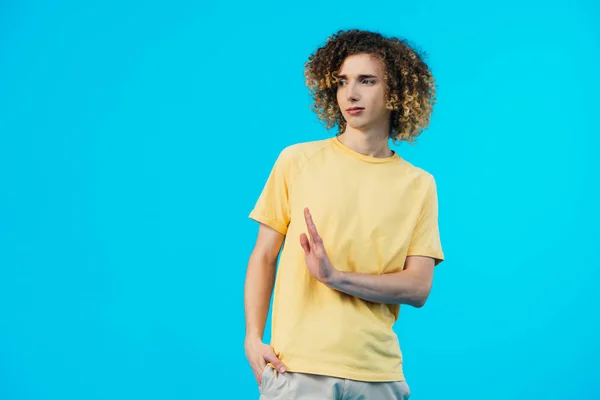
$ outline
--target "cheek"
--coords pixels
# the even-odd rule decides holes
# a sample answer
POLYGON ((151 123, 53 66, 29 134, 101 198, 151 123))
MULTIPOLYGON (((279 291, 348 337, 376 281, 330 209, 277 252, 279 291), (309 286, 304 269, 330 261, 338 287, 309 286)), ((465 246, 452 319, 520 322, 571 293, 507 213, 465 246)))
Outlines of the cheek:
POLYGON ((341 109, 342 108, 343 102, 343 97, 340 93, 339 90, 336 95, 337 106, 338 105, 341 109))
POLYGON ((377 94, 379 101, 381 104, 385 104, 386 100, 385 99, 385 91, 383 90, 379 90, 377 94))
POLYGON ((380 110, 385 104, 385 99, 378 93, 373 93, 373 96, 370 96, 369 101, 373 110, 380 110))
POLYGON ((377 103, 379 108, 385 108, 386 102, 385 96, 384 92, 380 92, 379 94, 378 92, 376 99, 376 103, 377 103))

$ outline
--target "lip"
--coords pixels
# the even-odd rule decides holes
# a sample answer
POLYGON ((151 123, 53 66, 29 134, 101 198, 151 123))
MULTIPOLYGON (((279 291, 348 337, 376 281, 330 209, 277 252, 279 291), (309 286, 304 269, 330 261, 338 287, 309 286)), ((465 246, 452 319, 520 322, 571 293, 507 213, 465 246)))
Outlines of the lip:
POLYGON ((360 113, 365 109, 363 108, 351 108, 346 111, 351 115, 356 115, 360 113))
POLYGON ((346 111, 364 110, 364 108, 362 107, 350 107, 352 108, 348 108, 346 111))

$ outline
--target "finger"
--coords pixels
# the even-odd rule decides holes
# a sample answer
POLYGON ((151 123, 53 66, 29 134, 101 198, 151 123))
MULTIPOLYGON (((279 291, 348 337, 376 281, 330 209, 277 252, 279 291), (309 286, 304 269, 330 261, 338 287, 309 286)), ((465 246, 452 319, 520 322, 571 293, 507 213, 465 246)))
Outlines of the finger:
POLYGON ((300 243, 306 254, 309 254, 311 249, 310 248, 310 244, 308 238, 306 234, 302 233, 300 236, 300 243))
POLYGON ((311 237, 311 241, 314 243, 318 243, 320 241, 320 237, 309 210, 308 208, 305 208, 305 218, 308 230, 311 237))
POLYGON ((259 363, 258 368, 252 370, 258 383, 260 384, 262 380, 262 374, 265 368, 266 364, 266 363, 263 358, 259 363))
POLYGON ((281 373, 285 372, 286 368, 282 361, 277 357, 273 350, 269 351, 265 357, 264 357, 266 361, 270 362, 275 368, 275 369, 281 373))

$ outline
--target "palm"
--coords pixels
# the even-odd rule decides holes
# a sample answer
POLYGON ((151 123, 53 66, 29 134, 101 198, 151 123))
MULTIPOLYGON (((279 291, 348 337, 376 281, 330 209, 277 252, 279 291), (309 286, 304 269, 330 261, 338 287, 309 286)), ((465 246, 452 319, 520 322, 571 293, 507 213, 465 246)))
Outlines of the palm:
POLYGON ((326 253, 323 241, 318 232, 308 209, 305 209, 305 218, 309 234, 311 238, 310 243, 307 236, 304 232, 300 237, 301 245, 305 251, 305 258, 308 270, 314 278, 322 282, 327 281, 335 271, 326 253))
POLYGON ((317 255, 317 253, 322 253, 321 251, 317 252, 316 245, 313 241, 308 254, 305 254, 305 258, 307 266, 310 272, 316 279, 321 280, 328 273, 328 268, 327 264, 328 258, 326 254, 321 254, 317 255))

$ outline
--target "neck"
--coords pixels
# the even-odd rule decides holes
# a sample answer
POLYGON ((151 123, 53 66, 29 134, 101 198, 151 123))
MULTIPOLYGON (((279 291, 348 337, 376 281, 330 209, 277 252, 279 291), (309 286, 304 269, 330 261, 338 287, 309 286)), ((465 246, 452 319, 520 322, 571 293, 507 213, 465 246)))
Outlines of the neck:
POLYGON ((391 157, 394 153, 389 146, 389 136, 386 132, 379 129, 367 130, 364 131, 351 128, 347 126, 343 134, 339 135, 338 138, 344 145, 353 150, 364 155, 378 158, 391 157))

